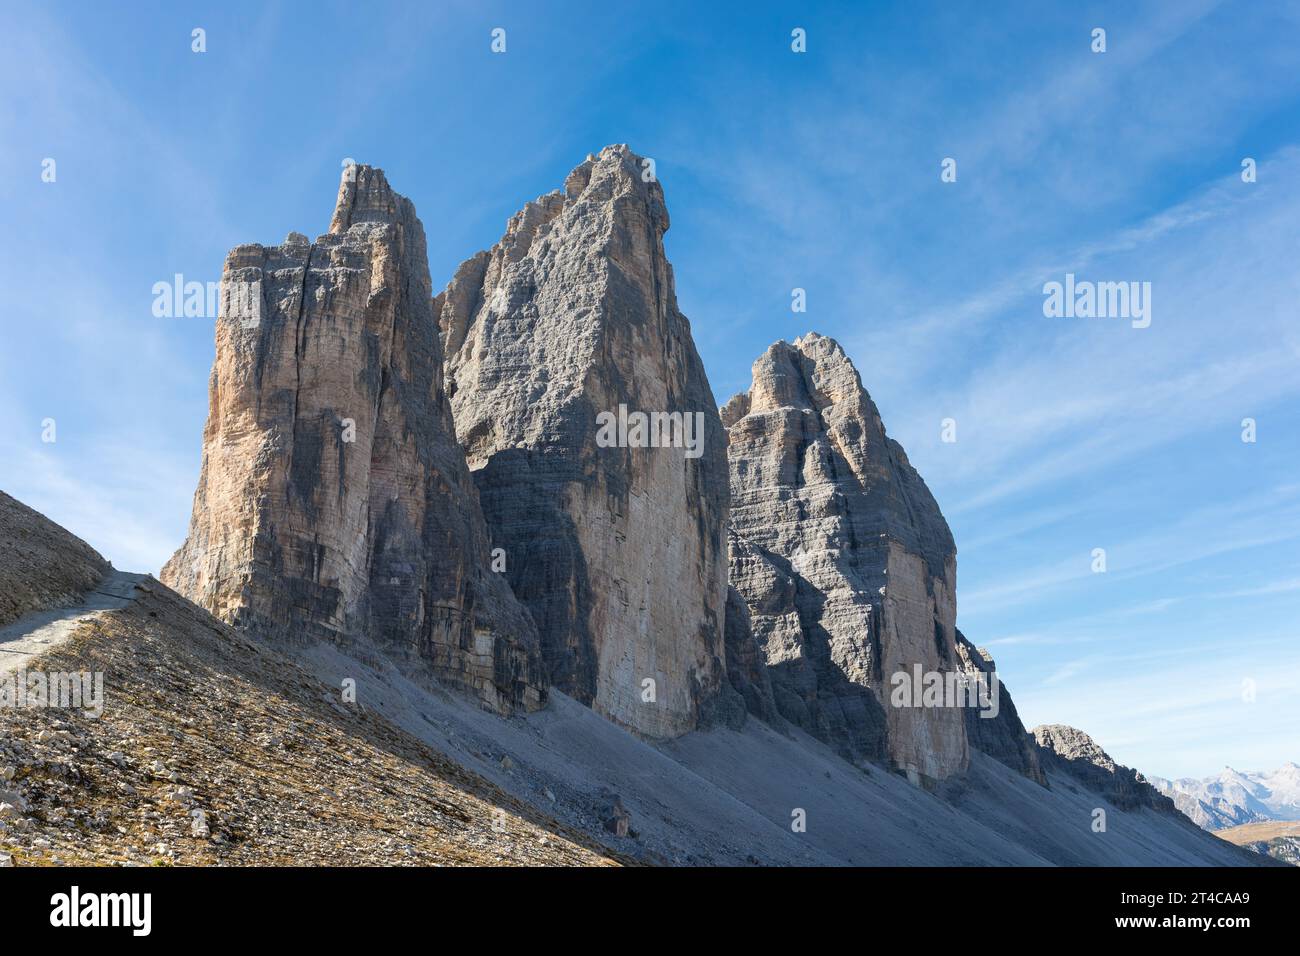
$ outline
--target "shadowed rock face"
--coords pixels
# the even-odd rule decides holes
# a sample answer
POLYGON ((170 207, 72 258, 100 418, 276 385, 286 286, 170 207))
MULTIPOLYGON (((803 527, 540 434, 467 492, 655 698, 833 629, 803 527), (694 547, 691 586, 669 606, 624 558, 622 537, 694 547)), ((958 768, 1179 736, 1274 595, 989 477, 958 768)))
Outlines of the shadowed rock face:
POLYGON ((792 345, 779 341, 754 364, 752 389, 733 398, 721 413, 729 431, 733 540, 730 558, 731 581, 748 606, 755 637, 763 649, 780 714, 831 743, 852 760, 885 757, 896 766, 936 780, 964 771, 968 758, 965 718, 960 708, 890 706, 891 676, 920 665, 924 672, 966 671, 958 651, 955 624, 955 548, 948 528, 932 496, 898 444, 887 437, 875 407, 843 350, 832 340, 812 333, 792 345))
POLYGON ((329 232, 313 243, 295 232, 280 246, 240 245, 226 259, 200 479, 187 541, 162 571, 163 581, 227 621, 291 642, 323 640, 383 652, 411 672, 426 672, 477 695, 498 710, 539 704, 543 690, 534 626, 500 575, 489 571, 489 544, 474 487, 456 438, 443 383, 441 346, 433 313, 423 227, 411 203, 391 190, 381 170, 353 165, 345 171, 329 232))
POLYGON ((676 306, 673 276, 661 240, 670 223, 659 182, 643 180, 643 161, 624 146, 610 146, 572 171, 561 190, 541 197, 515 214, 497 246, 466 261, 437 301, 446 349, 446 368, 456 427, 474 474, 494 543, 507 548, 509 584, 537 622, 552 683, 607 717, 650 737, 673 737, 697 727, 722 688, 726 591, 725 529, 728 496, 725 436, 687 321, 676 306), (621 404, 629 412, 698 414, 702 429, 699 457, 688 457, 684 447, 604 447, 597 441, 600 413, 618 412, 621 404), (646 680, 654 681, 654 701, 646 700, 646 680))
MULTIPOLYGON (((749 713, 779 729, 785 730, 785 722, 776 703, 773 685, 763 649, 755 638, 747 604, 744 598, 734 586, 729 586, 726 617, 726 659, 728 680, 732 689, 739 694, 745 712, 726 721, 732 725, 743 724, 744 713, 749 713)), ((729 536, 732 555, 745 545, 732 531, 729 536)))
POLYGON ((957 652, 967 673, 982 674, 990 689, 997 680, 999 706, 996 716, 984 717, 977 708, 967 709, 964 713, 969 744, 1043 786, 1049 785, 1039 759, 1039 749, 1032 735, 1024 728, 1009 692, 996 675, 995 663, 985 650, 973 646, 957 629, 957 652))
POLYGON ((1176 817, 1192 825, 1176 808, 1172 800, 1158 791, 1141 773, 1117 763, 1085 733, 1067 725, 1054 724, 1035 727, 1032 733, 1040 749, 1040 760, 1046 769, 1068 773, 1091 789, 1103 794, 1112 804, 1123 811, 1145 807, 1176 817))

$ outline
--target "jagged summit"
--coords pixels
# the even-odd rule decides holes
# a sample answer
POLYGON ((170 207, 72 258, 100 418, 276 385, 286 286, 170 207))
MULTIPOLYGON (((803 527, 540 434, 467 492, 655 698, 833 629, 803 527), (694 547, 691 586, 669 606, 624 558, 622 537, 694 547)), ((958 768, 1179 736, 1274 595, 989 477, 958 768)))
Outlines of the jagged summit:
POLYGON ((860 761, 882 758, 924 778, 941 779, 966 770, 971 737, 1004 762, 1042 783, 1033 750, 1013 709, 985 718, 954 707, 896 706, 889 697, 895 677, 915 671, 985 676, 998 688, 991 664, 956 631, 956 547, 936 501, 898 443, 888 437, 876 407, 851 361, 836 340, 811 332, 790 343, 777 341, 754 363, 752 388, 731 398, 720 414, 728 429, 732 503, 731 582, 746 602, 755 638, 764 651, 777 709, 785 718, 834 744, 847 758, 860 761))
POLYGON ((296 644, 324 641, 389 656, 407 668, 471 690, 496 709, 536 706, 544 692, 534 627, 500 576, 489 570, 489 542, 472 482, 456 437, 443 382, 441 345, 433 312, 423 226, 410 202, 393 191, 379 169, 354 165, 344 169, 330 232, 313 243, 294 233, 280 246, 240 245, 226 258, 202 469, 187 541, 162 571, 164 581, 223 619, 296 644))
POLYGON ((649 737, 673 737, 700 725, 723 689, 723 635, 726 595, 726 440, 688 322, 677 308, 672 270, 662 244, 669 222, 662 189, 642 159, 622 145, 607 147, 574 168, 562 188, 526 204, 510 221, 499 243, 464 262, 436 302, 446 347, 446 369, 457 430, 475 477, 493 539, 509 552, 509 584, 537 621, 552 682, 600 713, 649 737), (603 416, 675 418, 677 431, 662 435, 622 428, 602 436, 603 416))
MULTIPOLYGON (((677 311, 670 267, 661 241, 670 224, 662 188, 656 178, 647 179, 645 161, 622 143, 591 154, 568 174, 562 187, 528 202, 509 219, 504 235, 490 250, 478 252, 460 266, 435 304, 443 334, 449 377, 457 380, 468 358, 461 355, 472 323, 485 318, 480 312, 491 310, 494 328, 516 305, 540 308, 544 305, 581 309, 581 315, 604 321, 627 317, 599 311, 600 295, 584 282, 601 283, 605 258, 620 277, 634 281, 648 277, 653 287, 644 290, 661 321, 667 318, 667 308, 677 311), (536 278, 554 281, 556 289, 525 290, 519 283, 536 278), (590 264, 572 259, 574 249, 587 250, 594 257, 590 264), (506 299, 507 294, 521 298, 517 304, 506 299), (554 270, 579 266, 572 273, 554 270)), ((584 356, 571 349, 546 355, 589 360, 599 356, 589 351, 584 356)), ((578 345, 588 345, 600 325, 593 322, 578 345)), ((572 382, 576 370, 564 369, 566 382, 572 382)), ((466 447, 472 463, 478 460, 473 447, 466 447)), ((688 332, 690 324, 677 312, 688 332)), ((607 300, 608 305, 624 304, 607 300)))
POLYGON ((813 414, 826 438, 844 459, 861 491, 869 498, 869 513, 861 516, 875 522, 867 531, 886 534, 925 558, 933 574, 941 575, 947 561, 955 561, 956 547, 948 525, 923 480, 911 465, 902 446, 887 435, 875 403, 863 385, 860 374, 837 341, 810 331, 790 344, 778 341, 755 363, 753 384, 744 401, 745 415, 792 408, 813 414))
POLYGON ((890 707, 887 690, 891 675, 919 664, 926 672, 960 668, 955 627, 955 547, 939 508, 897 443, 890 440, 856 369, 835 340, 811 333, 791 343, 776 342, 754 363, 752 387, 725 405, 722 418, 728 426, 733 528, 740 542, 731 552, 731 581, 747 602, 756 638, 764 648, 779 710, 787 719, 834 743, 849 758, 859 760, 887 757, 895 765, 936 780, 964 771, 969 757, 962 713, 953 708, 890 707))
MULTIPOLYGON (((390 186, 383 169, 363 164, 351 164, 344 168, 329 232, 336 235, 346 233, 354 224, 369 222, 409 225, 418 221, 414 207, 410 200, 396 193, 390 186)), ((419 236, 423 238, 422 227, 419 236)))

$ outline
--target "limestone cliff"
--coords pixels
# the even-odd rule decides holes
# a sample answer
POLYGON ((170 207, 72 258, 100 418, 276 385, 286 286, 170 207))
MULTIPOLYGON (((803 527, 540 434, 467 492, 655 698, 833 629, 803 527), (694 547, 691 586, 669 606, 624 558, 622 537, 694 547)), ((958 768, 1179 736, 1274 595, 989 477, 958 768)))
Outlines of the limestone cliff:
POLYGON ((446 345, 448 385, 458 434, 465 447, 494 542, 506 548, 510 585, 537 622, 552 683, 609 718, 650 737, 672 737, 697 727, 722 689, 726 587, 727 472, 724 431, 687 322, 676 305, 673 274, 662 244, 669 222, 662 189, 647 164, 624 146, 610 146, 574 169, 561 189, 529 203, 513 217, 497 245, 465 262, 436 302, 446 345), (631 424, 637 414, 649 417, 648 427, 631 424), (618 427, 601 434, 612 415, 618 427))
POLYGON ((891 706, 891 678, 919 666, 925 672, 964 672, 955 629, 955 548, 948 528, 932 496, 898 444, 887 437, 875 406, 843 350, 832 340, 811 333, 793 344, 776 343, 754 364, 752 389, 733 398, 722 412, 728 429, 734 539, 730 559, 731 581, 747 603, 755 636, 764 650, 777 706, 784 717, 836 745, 849 759, 887 758, 893 765, 933 780, 964 771, 969 756, 964 714, 956 707, 891 706))
POLYGON ((410 201, 393 192, 380 169, 350 165, 344 173, 329 233, 312 242, 294 232, 279 246, 239 245, 225 263, 201 473, 187 541, 163 569, 163 581, 225 620, 284 641, 333 641, 366 653, 376 649, 406 668, 472 691, 497 710, 536 705, 544 692, 533 624, 500 575, 489 570, 489 541, 472 482, 457 440, 443 381, 441 344, 433 311, 423 227, 410 201))

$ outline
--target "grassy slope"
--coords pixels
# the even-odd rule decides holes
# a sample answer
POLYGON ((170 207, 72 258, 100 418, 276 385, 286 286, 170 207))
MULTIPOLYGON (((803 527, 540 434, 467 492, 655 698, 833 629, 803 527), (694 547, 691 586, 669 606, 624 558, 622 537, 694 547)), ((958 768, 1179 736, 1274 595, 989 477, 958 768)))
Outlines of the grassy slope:
POLYGON ((1229 842, 1240 846, 1255 842, 1264 842, 1283 836, 1300 836, 1300 821, 1268 821, 1240 825, 1216 831, 1214 835, 1229 842))

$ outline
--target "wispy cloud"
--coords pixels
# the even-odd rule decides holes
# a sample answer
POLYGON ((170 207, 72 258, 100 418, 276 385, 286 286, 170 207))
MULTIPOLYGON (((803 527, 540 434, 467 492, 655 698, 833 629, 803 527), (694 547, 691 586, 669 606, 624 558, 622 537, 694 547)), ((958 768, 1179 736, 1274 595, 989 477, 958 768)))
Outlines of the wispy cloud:
POLYGON ((1267 645, 1269 665, 1262 665, 1263 656, 1217 645, 1188 647, 1154 659, 1114 655, 1092 668, 1056 672, 1049 680, 1013 689, 1018 710, 1031 723, 1056 722, 1079 726, 1095 738, 1117 759, 1148 774, 1169 777, 1204 775, 1225 764, 1275 766, 1294 748, 1299 729, 1294 710, 1294 691, 1300 684, 1300 658, 1295 654, 1293 638, 1267 645))
MULTIPOLYGON (((1164 526, 1108 544, 1105 576, 1126 580, 1144 577, 1209 558, 1300 538, 1300 496, 1291 491, 1277 491, 1274 495, 1203 507, 1164 526), (1215 535, 1203 535, 1200 530, 1209 527, 1215 529, 1215 535)), ((1018 574, 995 585, 959 592, 959 608, 966 612, 989 613, 1008 609, 1023 601, 1042 598, 1065 586, 1098 581, 1091 553, 1085 551, 1028 574, 1018 574)), ((1145 601, 1141 606, 1146 611, 1170 607, 1177 598, 1167 597, 1160 606, 1145 601)))
MULTIPOLYGON (((184 539, 184 523, 178 519, 190 496, 187 490, 195 479, 181 468, 164 475, 153 471, 136 484, 104 481, 105 474, 121 476, 129 463, 105 450, 80 458, 75 466, 61 459, 57 452, 37 452, 21 449, 4 449, 15 466, 2 489, 83 539, 121 569, 156 573, 184 539), (80 470, 87 461, 93 466, 88 472, 80 470)), ((163 457, 145 458, 155 470, 163 457)))

